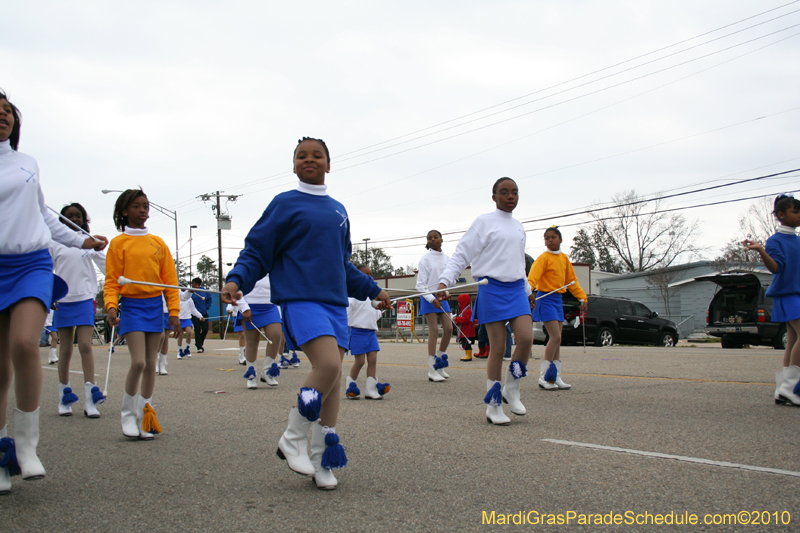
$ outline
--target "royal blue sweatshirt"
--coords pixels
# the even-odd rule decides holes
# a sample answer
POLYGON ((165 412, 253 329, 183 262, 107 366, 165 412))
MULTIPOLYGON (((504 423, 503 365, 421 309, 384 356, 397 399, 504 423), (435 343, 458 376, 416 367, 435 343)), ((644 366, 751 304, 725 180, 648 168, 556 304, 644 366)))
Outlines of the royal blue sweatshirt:
POLYGON ((364 300, 375 299, 381 290, 373 279, 359 271, 349 260, 352 251, 349 220, 344 206, 326 194, 326 185, 311 185, 300 182, 297 190, 285 192, 276 196, 250 231, 235 265, 225 280, 235 282, 243 294, 250 293, 257 281, 269 274, 272 289, 271 300, 278 304, 290 301, 315 301, 344 307, 348 307, 348 297, 364 300))
POLYGON ((767 253, 778 265, 778 271, 773 274, 773 280, 766 292, 767 297, 794 295, 800 294, 800 237, 794 234, 794 229, 787 228, 785 233, 780 231, 776 233, 767 240, 765 248, 767 253))

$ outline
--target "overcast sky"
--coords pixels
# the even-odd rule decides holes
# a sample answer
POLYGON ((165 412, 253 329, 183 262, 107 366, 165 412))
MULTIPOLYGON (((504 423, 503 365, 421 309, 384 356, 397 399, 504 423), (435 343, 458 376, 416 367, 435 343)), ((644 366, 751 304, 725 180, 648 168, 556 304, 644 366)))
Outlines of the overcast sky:
MULTIPOLYGON (((47 203, 56 209, 75 200, 88 208, 94 232, 116 236, 111 216, 116 195, 99 191, 142 186, 152 201, 177 211, 181 260, 189 258, 189 226, 194 224, 193 259, 204 253, 216 259, 216 222, 209 206, 196 197, 216 190, 243 196, 227 206, 233 229, 223 232, 223 262, 233 262, 248 231, 274 196, 297 185, 291 170, 293 149, 301 135, 325 139, 333 157, 328 191, 349 209, 353 243, 383 246, 396 266, 416 264, 425 251, 422 237, 430 229, 465 230, 477 215, 494 210, 490 187, 500 175, 516 179, 522 196, 514 215, 521 220, 544 218, 548 221, 528 224, 528 252, 535 257, 543 251, 542 230, 552 224, 564 225, 565 250, 586 216, 565 217, 631 188, 644 195, 685 191, 800 168, 800 2, 723 0, 417 2, 219 2, 166 0, 155 2, 7 2, 0 35, 0 85, 24 114, 20 150, 38 159, 47 203)), ((705 259, 712 259, 736 230, 736 221, 750 201, 683 211, 686 218, 702 223, 697 240, 705 259)), ((667 207, 681 207, 800 189, 800 177, 795 173, 782 178, 762 180, 668 200, 667 207)), ((174 224, 167 217, 154 213, 148 227, 174 248, 174 224)), ((446 236, 445 252, 453 252, 458 236, 446 236)))

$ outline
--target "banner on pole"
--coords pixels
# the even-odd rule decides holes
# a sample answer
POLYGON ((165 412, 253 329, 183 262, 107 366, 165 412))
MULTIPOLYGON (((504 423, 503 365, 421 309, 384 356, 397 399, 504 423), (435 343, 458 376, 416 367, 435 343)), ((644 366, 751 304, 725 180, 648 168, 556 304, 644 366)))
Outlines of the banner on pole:
POLYGON ((397 302, 397 328, 408 329, 413 330, 413 302, 410 300, 402 300, 397 302))

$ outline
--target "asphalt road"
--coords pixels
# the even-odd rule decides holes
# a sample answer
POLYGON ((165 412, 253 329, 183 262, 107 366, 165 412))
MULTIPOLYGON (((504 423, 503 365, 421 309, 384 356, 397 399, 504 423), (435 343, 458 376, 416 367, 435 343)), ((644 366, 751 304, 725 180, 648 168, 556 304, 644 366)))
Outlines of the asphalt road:
MULTIPOLYGON (((100 407, 102 419, 86 419, 77 403, 74 417, 57 416, 57 375, 41 348, 44 377, 39 454, 48 472, 44 480, 26 482, 14 477, 12 494, 0 498, 0 531, 320 531, 343 532, 414 531, 767 531, 796 530, 800 524, 800 459, 795 449, 800 441, 800 409, 774 405, 774 373, 781 365, 781 352, 765 348, 723 350, 717 346, 662 348, 649 347, 562 348, 565 378, 573 390, 553 392, 539 390, 535 378, 544 348, 535 345, 530 375, 522 383, 522 398, 529 412, 505 427, 490 426, 484 416, 485 362, 459 363, 460 349, 451 349, 450 381, 432 384, 426 378, 424 345, 381 343, 378 379, 392 383, 392 389, 382 401, 343 401, 338 428, 349 459, 347 468, 337 473, 340 488, 329 492, 317 490, 311 479, 292 473, 274 452, 309 363, 304 357, 300 368, 281 371, 280 386, 246 390, 233 341, 207 341, 207 352, 187 360, 175 360, 173 340, 167 375, 157 377, 154 405, 164 432, 149 442, 124 439, 119 420, 121 385, 128 365, 127 348, 118 348, 112 359, 108 402, 100 407), (721 465, 636 454, 644 451, 725 464, 721 465), (570 524, 537 525, 544 513, 570 524), (672 525, 653 526, 656 515, 665 515, 672 525), (590 448, 585 444, 622 448, 629 452, 590 448), (695 525, 675 524, 693 516, 700 522, 695 525), (749 470, 738 465, 776 469, 772 472, 749 470), (742 525, 740 520, 770 522, 766 525, 742 525), (705 519, 728 524, 703 525, 705 519), (613 523, 579 524, 588 520, 613 523)), ((95 348, 99 382, 104 380, 108 352, 95 348)), ((82 394, 79 355, 73 357, 72 382, 82 394)), ((353 359, 345 358, 345 372, 353 359)))

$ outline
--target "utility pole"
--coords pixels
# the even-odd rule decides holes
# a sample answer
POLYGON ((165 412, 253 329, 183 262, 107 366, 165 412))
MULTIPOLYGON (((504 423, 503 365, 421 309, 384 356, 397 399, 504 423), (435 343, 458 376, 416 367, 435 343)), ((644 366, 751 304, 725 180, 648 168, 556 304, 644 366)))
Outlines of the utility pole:
MULTIPOLYGON (((209 201, 214 197, 217 203, 212 205, 212 211, 217 219, 218 235, 218 290, 221 291, 223 286, 222 249, 222 229, 231 229, 231 217, 227 212, 223 213, 221 209, 221 198, 225 198, 228 201, 235 201, 240 195, 225 195, 221 193, 225 191, 215 191, 217 192, 200 195, 198 198, 205 202, 209 201)), ((219 300, 219 316, 223 316, 223 304, 221 298, 219 300)))
POLYGON ((368 247, 368 241, 372 239, 369 238, 363 238, 365 239, 361 239, 365 242, 365 264, 370 268, 369 264, 368 247))

